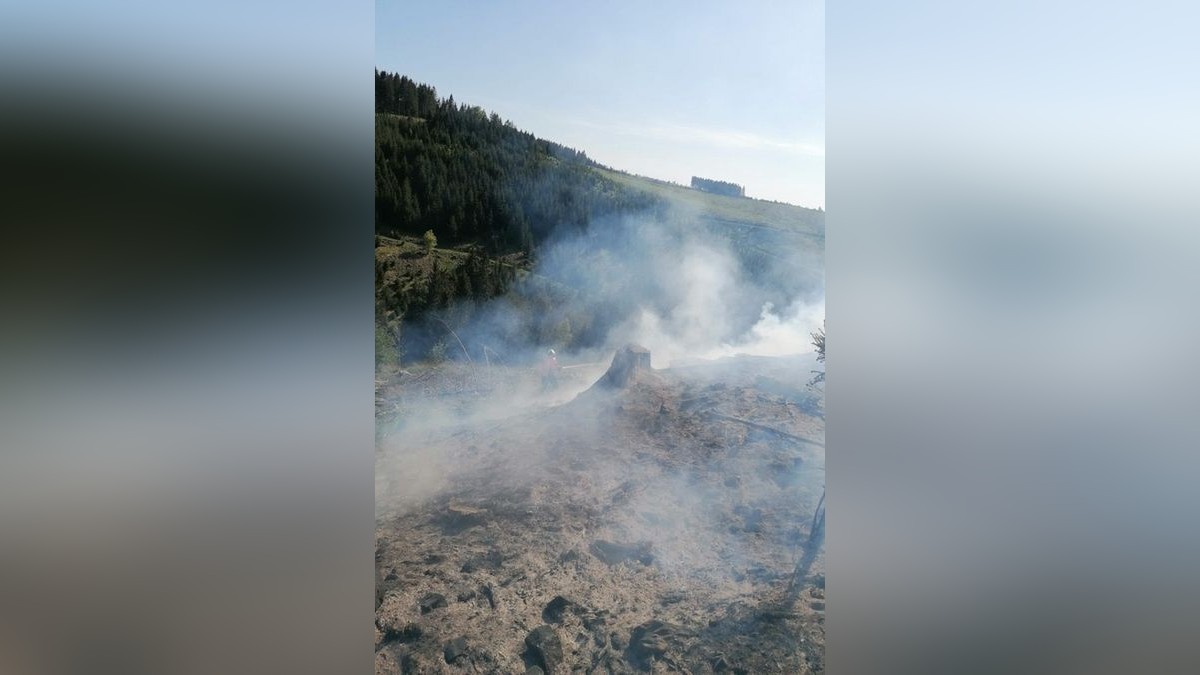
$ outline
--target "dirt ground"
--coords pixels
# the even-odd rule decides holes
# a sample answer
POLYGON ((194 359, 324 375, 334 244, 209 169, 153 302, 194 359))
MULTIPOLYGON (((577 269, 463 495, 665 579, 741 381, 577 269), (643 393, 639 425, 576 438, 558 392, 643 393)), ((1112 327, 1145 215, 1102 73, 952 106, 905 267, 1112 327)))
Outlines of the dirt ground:
POLYGON ((738 358, 641 373, 624 389, 589 388, 605 367, 575 369, 554 391, 544 391, 521 371, 491 375, 491 387, 480 386, 480 373, 404 378, 380 390, 381 409, 408 411, 401 421, 381 424, 377 470, 376 673, 626 673, 641 672, 820 673, 824 671, 824 558, 820 553, 793 594, 787 591, 824 488, 824 427, 820 395, 805 385, 811 375, 811 358, 738 358))

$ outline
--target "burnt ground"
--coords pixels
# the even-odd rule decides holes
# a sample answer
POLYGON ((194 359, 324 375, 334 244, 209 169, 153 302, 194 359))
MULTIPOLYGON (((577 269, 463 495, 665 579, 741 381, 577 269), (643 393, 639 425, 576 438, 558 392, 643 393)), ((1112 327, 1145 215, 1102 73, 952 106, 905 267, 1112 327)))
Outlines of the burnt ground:
POLYGON ((377 520, 376 669, 378 673, 556 673, 690 672, 815 673, 824 672, 824 558, 819 554, 797 593, 786 592, 824 486, 824 428, 819 401, 806 386, 812 359, 744 358, 642 373, 625 389, 592 388, 557 406, 515 405, 512 417, 490 415, 435 423, 430 416, 381 439, 377 470, 377 520))

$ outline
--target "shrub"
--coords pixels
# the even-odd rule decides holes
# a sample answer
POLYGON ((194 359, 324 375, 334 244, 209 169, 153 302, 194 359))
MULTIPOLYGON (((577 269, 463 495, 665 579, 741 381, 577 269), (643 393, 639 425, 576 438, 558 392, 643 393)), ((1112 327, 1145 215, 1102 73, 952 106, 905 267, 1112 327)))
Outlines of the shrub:
POLYGON ((397 347, 396 341, 389 330, 384 326, 377 324, 375 330, 375 363, 377 368, 384 366, 398 366, 400 359, 400 353, 397 347))
POLYGON ((445 340, 440 340, 431 347, 427 355, 427 360, 433 363, 441 363, 447 360, 447 345, 445 340))

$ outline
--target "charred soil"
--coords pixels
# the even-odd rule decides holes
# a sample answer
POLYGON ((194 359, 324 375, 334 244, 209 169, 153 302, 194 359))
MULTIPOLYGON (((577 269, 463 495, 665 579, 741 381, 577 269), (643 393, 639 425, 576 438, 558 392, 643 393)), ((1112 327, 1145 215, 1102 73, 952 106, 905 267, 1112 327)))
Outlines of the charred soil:
POLYGON ((631 673, 640 672, 819 673, 824 671, 824 559, 819 555, 794 593, 787 592, 824 485, 824 423, 806 383, 808 361, 745 358, 668 370, 642 369, 613 386, 595 386, 561 405, 519 409, 511 417, 402 430, 380 439, 376 555, 376 668, 378 673, 631 673))

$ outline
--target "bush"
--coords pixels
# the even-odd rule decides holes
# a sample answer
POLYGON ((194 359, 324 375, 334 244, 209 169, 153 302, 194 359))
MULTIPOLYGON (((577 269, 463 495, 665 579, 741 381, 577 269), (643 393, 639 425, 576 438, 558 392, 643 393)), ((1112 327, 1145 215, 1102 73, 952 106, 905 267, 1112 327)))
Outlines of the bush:
POLYGON ((395 340, 389 330, 384 326, 377 324, 375 330, 375 363, 377 368, 385 366, 398 366, 400 359, 400 353, 395 340))
POLYGON ((445 340, 440 340, 431 347, 427 355, 427 360, 433 363, 441 363, 447 360, 447 345, 445 340))

